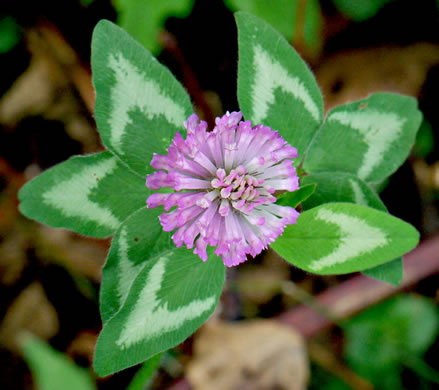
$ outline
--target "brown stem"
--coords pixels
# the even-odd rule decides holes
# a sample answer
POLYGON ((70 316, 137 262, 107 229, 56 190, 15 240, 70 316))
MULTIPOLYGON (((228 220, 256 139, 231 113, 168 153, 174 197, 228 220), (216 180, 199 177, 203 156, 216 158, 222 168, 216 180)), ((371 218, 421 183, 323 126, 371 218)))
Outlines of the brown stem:
MULTIPOLYGON (((323 307, 327 307, 331 314, 333 321, 339 321, 371 306, 418 282, 428 276, 439 272, 439 235, 423 242, 414 250, 404 257, 405 276, 403 281, 397 288, 386 283, 375 280, 363 275, 356 276, 322 293, 315 298, 316 304, 323 307)), ((308 307, 302 305, 277 316, 278 320, 293 327, 308 339, 320 331, 334 324, 331 320, 308 307)))
POLYGON ((308 4, 308 0, 299 0, 297 3, 296 14, 296 18, 293 30, 293 37, 292 44, 301 55, 304 56, 306 51, 305 38, 305 32, 306 12, 306 8, 308 4))
POLYGON ((214 117, 211 109, 206 100, 196 75, 186 60, 181 50, 178 45, 178 42, 172 34, 166 31, 162 31, 160 35, 160 40, 162 47, 172 55, 179 65, 183 75, 183 80, 182 82, 188 91, 195 104, 201 111, 205 121, 206 121, 211 129, 214 125, 214 117))
POLYGON ((59 30, 53 23, 46 19, 42 19, 37 26, 37 30, 51 54, 62 67, 66 76, 70 80, 77 90, 87 108, 92 115, 94 113, 95 93, 92 83, 91 76, 91 72, 89 66, 82 63, 79 57, 75 51, 65 39, 59 30))

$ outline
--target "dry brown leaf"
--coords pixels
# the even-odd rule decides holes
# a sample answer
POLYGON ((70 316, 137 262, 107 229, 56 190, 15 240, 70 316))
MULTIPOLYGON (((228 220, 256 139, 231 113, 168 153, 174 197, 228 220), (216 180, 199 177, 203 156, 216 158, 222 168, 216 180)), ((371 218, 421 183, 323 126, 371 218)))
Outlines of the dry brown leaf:
POLYGON ((269 302, 273 297, 281 291, 281 282, 287 278, 282 271, 274 269, 271 270, 267 267, 263 267, 254 265, 256 266, 250 266, 245 268, 239 273, 237 282, 240 295, 256 304, 263 304, 269 302))
POLYGON ((58 332, 59 324, 57 314, 54 308, 48 300, 42 287, 39 282, 34 282, 21 292, 9 308, 0 327, 0 343, 8 348, 15 350, 18 348, 17 341, 17 336, 21 331, 26 330, 44 340, 51 338, 58 332))
POLYGON ((78 99, 74 85, 87 84, 83 89, 87 91, 86 105, 90 106, 89 95, 93 95, 93 89, 91 85, 91 77, 85 67, 71 63, 74 53, 71 47, 59 36, 59 32, 53 31, 43 25, 38 28, 30 29, 25 31, 26 40, 31 59, 29 66, 0 100, 0 122, 12 128, 21 120, 29 116, 40 115, 49 120, 57 120, 64 123, 66 132, 71 138, 80 142, 83 146, 83 152, 88 153, 102 150, 98 135, 82 105, 84 102, 78 99))
POLYGON ((75 359, 80 358, 85 359, 90 367, 93 360, 93 357, 97 339, 97 335, 88 331, 84 331, 79 333, 72 342, 69 346, 66 351, 68 355, 75 359))
POLYGON ((304 339, 290 327, 268 320, 257 321, 233 323, 215 322, 209 323, 198 333, 194 347, 194 358, 187 366, 187 377, 195 390, 267 390, 271 389, 288 390, 305 390, 309 375, 308 359, 304 339))
POLYGON ((13 227, 2 237, 4 240, 0 242, 0 284, 7 286, 11 286, 17 281, 21 274, 27 263, 27 257, 26 250, 28 246, 28 238, 20 231, 17 228, 13 227))
POLYGON ((37 115, 45 112, 54 101, 56 96, 57 88, 68 88, 61 71, 51 59, 44 51, 35 51, 32 56, 30 64, 28 68, 15 82, 11 88, 3 97, 0 103, 0 122, 12 126, 14 125, 26 116, 37 115))
POLYGON ((344 103, 364 98, 373 92, 386 91, 400 93, 417 97, 426 79, 427 72, 432 66, 439 63, 439 45, 427 43, 418 43, 404 47, 382 47, 354 50, 338 53, 325 59, 316 71, 316 77, 319 85, 322 90, 325 102, 325 108, 329 109, 344 103))
POLYGON ((98 283, 101 280, 102 270, 110 243, 109 240, 101 240, 80 236, 79 235, 64 229, 54 229, 40 224, 37 234, 36 247, 36 251, 39 257, 50 259, 51 262, 61 264, 67 268, 71 273, 83 275, 98 283))

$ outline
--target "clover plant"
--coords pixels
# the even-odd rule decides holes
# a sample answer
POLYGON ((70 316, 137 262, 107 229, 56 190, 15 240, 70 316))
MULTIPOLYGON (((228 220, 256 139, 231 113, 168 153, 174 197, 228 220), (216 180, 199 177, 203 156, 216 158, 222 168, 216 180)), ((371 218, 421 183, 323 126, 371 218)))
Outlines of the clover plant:
POLYGON ((167 69, 124 31, 108 21, 99 22, 93 34, 92 51, 93 82, 96 90, 95 119, 106 151, 86 156, 76 156, 48 170, 25 185, 19 194, 21 213, 53 227, 63 227, 88 236, 114 238, 103 271, 100 301, 103 329, 97 342, 94 365, 97 374, 104 376, 139 363, 182 342, 209 318, 217 305, 223 286, 226 267, 248 261, 269 246, 290 263, 312 273, 324 275, 362 271, 373 277, 396 285, 402 278, 402 256, 417 245, 420 235, 410 224, 388 214, 374 188, 393 173, 408 156, 422 118, 414 98, 390 93, 378 93, 333 109, 324 117, 322 95, 310 70, 286 40, 268 24, 249 14, 240 11, 236 15, 239 42, 238 97, 241 112, 224 113, 211 130, 195 114, 188 94, 167 69))

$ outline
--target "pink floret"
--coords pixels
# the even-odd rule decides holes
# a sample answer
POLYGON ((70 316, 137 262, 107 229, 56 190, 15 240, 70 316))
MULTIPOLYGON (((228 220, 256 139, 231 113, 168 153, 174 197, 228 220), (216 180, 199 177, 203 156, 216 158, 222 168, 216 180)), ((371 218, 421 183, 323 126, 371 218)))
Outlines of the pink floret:
POLYGON ((283 232, 286 225, 296 223, 299 214, 294 208, 276 205, 275 191, 296 191, 299 187, 299 181, 291 159, 298 158, 297 149, 289 145, 278 133, 263 125, 251 126, 251 121, 242 121, 242 113, 234 111, 216 119, 216 127, 208 133, 206 122, 200 121, 196 114, 191 115, 184 124, 187 131, 186 139, 178 132, 168 149, 168 155, 154 155, 151 166, 158 171, 147 176, 146 185, 151 189, 172 188, 177 192, 171 193, 154 193, 146 200, 149 208, 164 206, 165 212, 159 218, 165 231, 175 231, 172 237, 176 247, 185 245, 204 261, 208 258, 207 245, 215 247, 215 253, 221 257, 226 266, 231 267, 246 261, 248 255, 255 257, 283 232))

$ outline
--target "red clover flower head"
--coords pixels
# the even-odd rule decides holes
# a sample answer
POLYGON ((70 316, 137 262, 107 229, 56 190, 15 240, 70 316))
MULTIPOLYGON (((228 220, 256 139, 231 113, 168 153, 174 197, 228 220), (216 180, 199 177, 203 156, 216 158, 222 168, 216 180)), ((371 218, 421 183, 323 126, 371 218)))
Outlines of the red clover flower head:
POLYGON ((191 115, 184 124, 187 131, 186 141, 178 132, 168 149, 168 155, 154 155, 150 165, 158 171, 147 176, 146 185, 151 189, 172 188, 177 192, 169 193, 153 193, 147 200, 148 207, 153 208, 163 205, 166 212, 159 217, 163 229, 170 232, 177 229, 172 237, 177 248, 185 244, 189 250, 195 247, 194 251, 203 261, 207 260, 207 244, 215 248, 215 253, 222 258, 225 265, 230 267, 244 262, 248 255, 256 256, 282 233, 286 225, 295 223, 299 214, 294 208, 276 205, 275 191, 285 190, 292 191, 298 190, 299 182, 291 159, 298 158, 297 150, 288 144, 278 133, 263 125, 251 126, 251 121, 241 121, 243 115, 239 112, 227 113, 216 121, 216 125, 212 132, 207 132, 207 122, 199 120, 196 114, 191 115))

